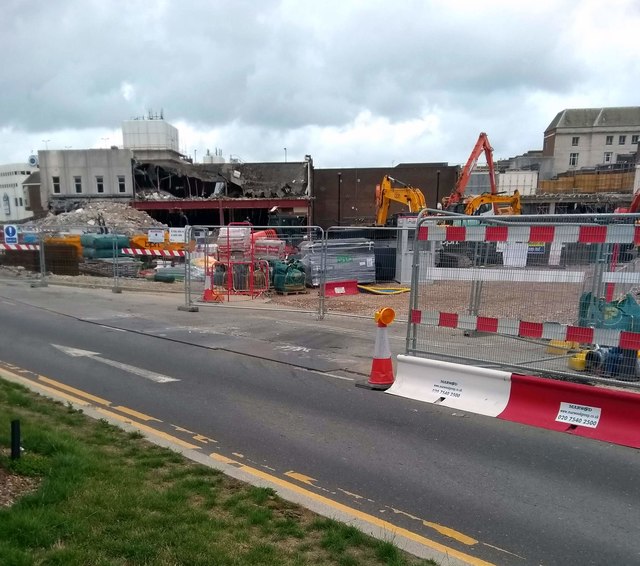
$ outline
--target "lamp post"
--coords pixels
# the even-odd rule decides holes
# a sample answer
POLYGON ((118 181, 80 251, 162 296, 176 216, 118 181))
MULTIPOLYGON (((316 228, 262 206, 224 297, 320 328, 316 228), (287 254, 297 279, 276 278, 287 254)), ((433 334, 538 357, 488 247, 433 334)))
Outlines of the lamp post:
POLYGON ((437 206, 440 202, 439 190, 440 184, 440 170, 436 170, 436 208, 438 207, 437 206))
POLYGON ((101 139, 104 143, 105 141, 105 147, 109 146, 108 145, 109 138, 107 137, 102 137, 101 139))
POLYGON ((284 147, 284 162, 287 163, 287 149, 288 148, 284 147))
POLYGON ((197 163, 197 149, 194 149, 194 163, 197 163))
POLYGON ((45 139, 47 140, 42 140, 43 143, 45 143, 45 149, 48 150, 48 142, 52 140, 48 139, 45 139))
POLYGON ((338 213, 337 215, 338 219, 337 224, 341 226, 341 196, 342 174, 340 171, 338 174, 338 197, 337 201, 338 207, 338 213))

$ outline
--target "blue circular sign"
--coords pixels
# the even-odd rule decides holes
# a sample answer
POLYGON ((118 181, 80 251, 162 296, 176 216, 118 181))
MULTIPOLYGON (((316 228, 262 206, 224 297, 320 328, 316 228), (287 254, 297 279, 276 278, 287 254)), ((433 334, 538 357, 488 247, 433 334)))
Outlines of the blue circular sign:
POLYGON ((11 225, 7 225, 4 229, 5 235, 6 237, 11 238, 15 238, 17 234, 17 230, 15 226, 11 225))

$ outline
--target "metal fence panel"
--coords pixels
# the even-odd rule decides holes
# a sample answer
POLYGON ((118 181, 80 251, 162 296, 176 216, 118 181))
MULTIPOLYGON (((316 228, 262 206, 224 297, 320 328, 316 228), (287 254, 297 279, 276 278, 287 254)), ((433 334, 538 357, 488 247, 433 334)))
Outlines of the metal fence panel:
MULTIPOLYGON (((396 320, 408 320, 409 301, 414 253, 416 216, 400 216, 396 227, 333 226, 326 231, 324 282, 325 293, 324 314, 337 314, 370 318, 381 306, 392 307, 396 312, 396 320)), ((432 252, 420 252, 429 255, 433 260, 432 252)))
POLYGON ((187 304, 209 305, 286 310, 295 310, 320 314, 321 288, 313 283, 317 259, 312 252, 320 251, 319 259, 322 263, 324 235, 322 228, 312 226, 255 226, 245 222, 226 225, 195 226, 191 228, 188 261, 190 275, 185 288, 187 304))
POLYGON ((523 218, 438 219, 425 215, 419 219, 414 257, 410 317, 407 336, 407 353, 522 371, 629 383, 639 381, 637 358, 640 347, 640 311, 636 291, 640 286, 640 264, 636 247, 640 240, 640 228, 629 215, 527 217, 523 218), (435 252, 436 261, 425 261, 421 255, 426 251, 435 252), (464 258, 456 262, 452 258, 458 255, 464 258))

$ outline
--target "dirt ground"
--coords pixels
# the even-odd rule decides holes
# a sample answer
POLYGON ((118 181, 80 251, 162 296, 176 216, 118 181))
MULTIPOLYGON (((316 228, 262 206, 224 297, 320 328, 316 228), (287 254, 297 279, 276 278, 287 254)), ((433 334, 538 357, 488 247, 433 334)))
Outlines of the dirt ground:
MULTIPOLYGON (((582 289, 581 285, 568 284, 485 282, 480 289, 467 282, 448 281, 422 285, 418 294, 418 309, 423 310, 468 314, 475 303, 480 307, 473 314, 481 316, 516 319, 534 322, 557 322, 567 324, 576 324, 578 314, 578 303, 582 289), (479 301, 472 303, 471 296, 480 297, 479 301)), ((329 313, 341 313, 372 318, 376 310, 382 307, 392 307, 398 319, 407 320, 410 308, 410 292, 394 294, 376 294, 360 292, 354 295, 326 296, 324 309, 329 313)), ((307 311, 318 311, 319 293, 318 288, 308 288, 306 293, 282 295, 271 291, 259 296, 260 304, 307 311)), ((184 293, 184 282, 168 283, 153 281, 142 278, 119 278, 118 285, 124 290, 159 293, 184 293)), ((93 288, 113 288, 114 282, 113 278, 82 275, 74 276, 50 275, 46 278, 53 284, 65 284, 93 288)), ((19 268, 0 267, 0 276, 31 281, 37 280, 38 275, 19 268)), ((201 296, 202 283, 194 282, 192 300, 197 301, 201 296)), ((402 288, 395 284, 385 284, 384 288, 402 288)), ((233 297, 238 301, 249 297, 233 297)))
MULTIPOLYGON (((479 292, 479 307, 475 314, 481 316, 516 319, 534 322, 558 322, 573 325, 577 320, 579 298, 582 290, 580 285, 566 284, 553 285, 542 283, 515 284, 506 282, 484 283, 479 292)), ((390 307, 394 309, 398 318, 407 319, 410 306, 410 292, 392 295, 380 295, 361 292, 357 295, 326 297, 325 305, 328 312, 336 312, 367 316, 372 316, 379 307, 390 307)), ((423 310, 467 314, 471 305, 472 283, 448 281, 421 286, 418 297, 418 309, 423 310)), ((318 290, 312 289, 308 294, 283 296, 274 294, 269 300, 274 304, 303 309, 314 309, 318 301, 318 290)))

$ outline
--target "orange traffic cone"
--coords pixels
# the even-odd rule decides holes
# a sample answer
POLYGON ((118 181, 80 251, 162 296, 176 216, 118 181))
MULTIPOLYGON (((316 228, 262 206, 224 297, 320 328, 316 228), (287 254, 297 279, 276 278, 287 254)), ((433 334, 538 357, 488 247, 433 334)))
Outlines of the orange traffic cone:
POLYGON ((216 292, 211 289, 205 289, 203 295, 203 299, 202 297, 203 302, 222 302, 223 298, 220 294, 216 292))
POLYGON ((387 330, 387 326, 393 322, 395 315, 393 309, 385 307, 377 311, 374 317, 377 323, 377 329, 374 353, 369 379, 365 386, 370 389, 385 390, 389 388, 394 382, 394 377, 391 353, 387 330))
POLYGON ((213 287, 214 287, 213 280, 213 275, 212 273, 207 277, 208 281, 208 286, 204 290, 202 300, 204 302, 223 302, 223 298, 220 293, 216 292, 213 287))

